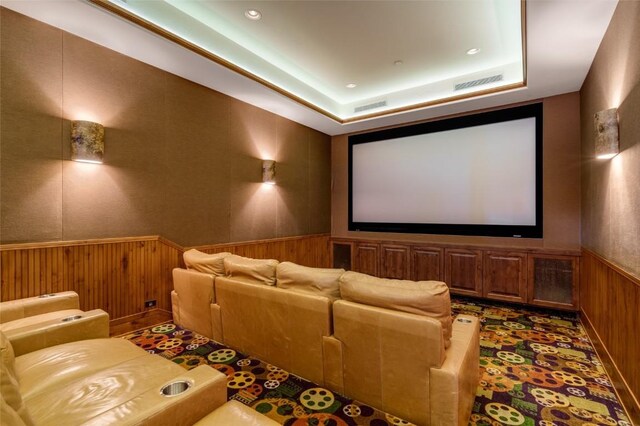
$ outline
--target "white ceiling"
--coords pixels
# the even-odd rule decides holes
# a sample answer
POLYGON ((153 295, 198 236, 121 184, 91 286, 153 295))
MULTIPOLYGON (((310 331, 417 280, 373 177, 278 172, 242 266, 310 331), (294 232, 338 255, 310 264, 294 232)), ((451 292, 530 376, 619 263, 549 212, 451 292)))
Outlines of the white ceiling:
MULTIPOLYGON (((354 106, 384 99, 390 108, 427 101, 445 81, 449 93, 454 83, 484 76, 489 72, 506 70, 504 83, 513 83, 512 70, 519 71, 522 79, 520 27, 520 9, 507 6, 520 3, 513 0, 396 1, 237 1, 229 2, 170 0, 165 1, 132 0, 122 3, 112 0, 122 6, 135 9, 157 25, 162 18, 181 37, 202 47, 335 116, 352 120, 354 106), (244 10, 256 8, 264 15, 260 21, 250 21, 244 17, 244 10), (464 54, 471 47, 481 47, 481 53, 472 56, 464 54), (346 83, 357 83, 356 89, 346 89, 346 83), (403 60, 403 65, 393 65, 395 60, 403 60), (209 39, 211 46, 202 45, 209 39)), ((2 0, 2 5, 137 59, 332 135, 340 134, 528 100, 579 90, 614 11, 618 0, 529 0, 526 4, 527 83, 526 87, 343 124, 271 89, 89 3, 79 0, 13 1, 2 0)))

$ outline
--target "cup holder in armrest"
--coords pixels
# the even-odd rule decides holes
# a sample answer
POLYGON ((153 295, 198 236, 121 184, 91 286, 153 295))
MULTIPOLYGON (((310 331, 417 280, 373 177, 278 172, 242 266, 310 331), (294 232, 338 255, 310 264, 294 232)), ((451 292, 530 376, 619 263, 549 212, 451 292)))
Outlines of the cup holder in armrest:
POLYGON ((82 315, 76 315, 72 316, 66 317, 62 319, 62 322, 68 322, 77 320, 82 318, 82 315))
POLYGON ((182 380, 184 381, 178 381, 170 383, 166 385, 161 388, 161 394, 166 397, 170 397, 179 395, 187 391, 192 386, 191 382, 182 380))
POLYGON ((468 319, 464 318, 457 318, 456 320, 457 322, 466 323, 471 323, 472 321, 468 319))
POLYGON ((47 294, 43 294, 38 296, 38 298, 47 298, 52 297, 56 295, 56 293, 51 293, 47 294))

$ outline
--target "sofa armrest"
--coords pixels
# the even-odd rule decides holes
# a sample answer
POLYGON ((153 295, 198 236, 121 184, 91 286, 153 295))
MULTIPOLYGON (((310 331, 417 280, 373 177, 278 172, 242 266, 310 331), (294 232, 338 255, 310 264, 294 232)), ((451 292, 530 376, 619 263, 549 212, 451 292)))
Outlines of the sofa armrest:
POLYGON ((161 392, 162 387, 152 389, 113 408, 88 421, 85 425, 102 425, 107 424, 130 425, 144 425, 165 426, 192 425, 199 420, 225 403, 227 399, 227 379, 224 374, 207 365, 201 365, 166 382, 164 385, 181 381, 185 381, 191 384, 190 388, 181 394, 173 396, 164 396, 161 392))
POLYGON ((78 294, 72 291, 55 293, 3 302, 0 303, 0 324, 19 319, 60 310, 79 309, 79 301, 78 294))
POLYGON ((343 364, 342 343, 332 336, 323 336, 323 347, 324 385, 333 391, 344 394, 343 371, 343 364))
POLYGON ((217 338, 212 329, 211 304, 215 304, 214 281, 214 276, 200 272, 178 268, 173 269, 173 278, 174 290, 172 294, 172 302, 174 321, 178 325, 210 338, 217 338))
POLYGON ((75 341, 109 337, 109 315, 100 309, 79 313, 80 318, 72 320, 65 320, 65 318, 54 318, 42 322, 4 331, 5 336, 10 340, 16 356, 18 356, 44 348, 75 341))
POLYGON ((446 351, 446 359, 440 368, 432 368, 430 374, 430 391, 431 425, 466 425, 470 416, 480 376, 479 359, 479 321, 477 317, 460 314, 453 321, 451 345, 446 351))

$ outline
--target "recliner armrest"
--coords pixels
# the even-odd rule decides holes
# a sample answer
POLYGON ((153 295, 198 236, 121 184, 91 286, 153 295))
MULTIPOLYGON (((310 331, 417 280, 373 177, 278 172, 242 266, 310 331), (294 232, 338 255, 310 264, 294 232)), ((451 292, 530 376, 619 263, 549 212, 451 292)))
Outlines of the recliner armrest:
POLYGON ((54 293, 33 297, 8 301, 0 303, 0 324, 19 319, 32 316, 62 310, 75 309, 79 309, 79 302, 78 293, 71 291, 54 293))
MULTIPOLYGON (((51 319, 42 322, 4 331, 5 335, 12 345, 16 356, 18 356, 44 348, 75 341, 109 337, 109 315, 100 309, 79 313, 80 318, 70 320, 63 317, 51 319)), ((76 318, 72 316, 67 318, 76 318)))
POLYGON ((227 399, 227 379, 224 374, 207 365, 201 365, 166 382, 164 385, 181 381, 185 381, 191 384, 190 388, 181 394, 173 396, 164 396, 161 392, 162 387, 150 390, 119 405, 97 416, 84 424, 87 425, 102 425, 107 424, 130 425, 152 425, 157 426, 192 425, 199 420, 225 403, 227 399))

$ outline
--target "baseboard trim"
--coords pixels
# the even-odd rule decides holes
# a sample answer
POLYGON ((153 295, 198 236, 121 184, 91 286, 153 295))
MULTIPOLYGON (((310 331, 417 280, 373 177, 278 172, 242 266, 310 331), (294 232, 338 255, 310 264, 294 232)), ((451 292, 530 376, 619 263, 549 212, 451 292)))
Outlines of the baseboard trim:
POLYGON ((611 378, 614 390, 632 425, 640 425, 640 404, 631 391, 627 383, 609 353, 606 347, 603 343, 599 335, 593 326, 587 314, 580 308, 579 314, 581 321, 589 337, 594 345, 596 352, 602 361, 605 369, 611 378))

